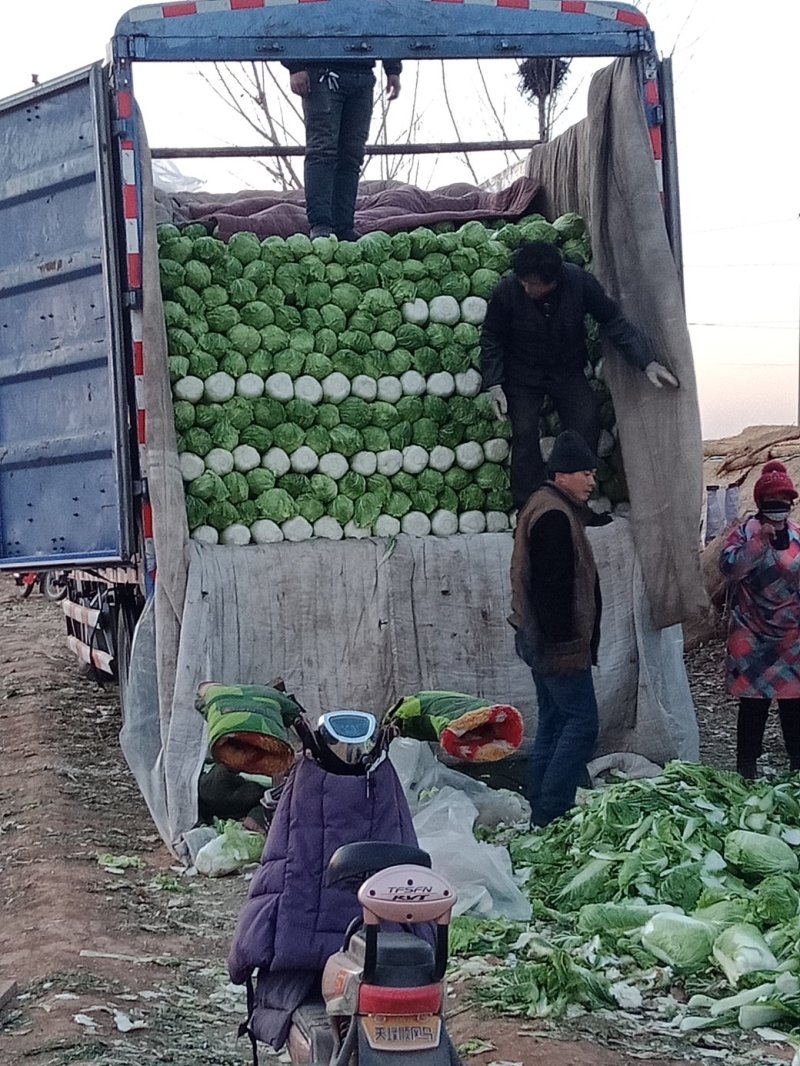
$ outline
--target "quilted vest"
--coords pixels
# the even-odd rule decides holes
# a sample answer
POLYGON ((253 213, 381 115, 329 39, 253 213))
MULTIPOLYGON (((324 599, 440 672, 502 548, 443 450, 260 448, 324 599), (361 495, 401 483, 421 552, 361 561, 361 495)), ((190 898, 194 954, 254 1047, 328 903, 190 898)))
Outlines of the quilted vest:
POLYGON ((585 524, 578 507, 554 486, 546 485, 534 493, 518 517, 511 563, 511 613, 508 620, 518 633, 518 648, 529 666, 543 674, 558 674, 571 673, 590 668, 592 663, 592 640, 596 616, 595 588, 597 572, 592 550, 585 532, 585 524), (574 554, 575 576, 573 591, 574 636, 571 640, 556 644, 546 644, 541 636, 531 600, 531 565, 529 538, 532 527, 547 511, 558 510, 568 518, 574 554))

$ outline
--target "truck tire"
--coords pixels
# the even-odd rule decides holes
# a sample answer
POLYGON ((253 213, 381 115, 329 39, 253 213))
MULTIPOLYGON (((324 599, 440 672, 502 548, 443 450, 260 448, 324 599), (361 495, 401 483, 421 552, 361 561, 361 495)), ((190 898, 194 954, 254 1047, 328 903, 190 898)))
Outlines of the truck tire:
POLYGON ((42 591, 46 599, 52 602, 58 602, 65 598, 67 591, 65 575, 59 571, 47 571, 44 577, 42 587, 42 591))
POLYGON ((131 610, 124 602, 117 607, 116 616, 115 647, 115 673, 119 689, 120 706, 123 722, 125 718, 125 708, 133 631, 135 623, 131 610))

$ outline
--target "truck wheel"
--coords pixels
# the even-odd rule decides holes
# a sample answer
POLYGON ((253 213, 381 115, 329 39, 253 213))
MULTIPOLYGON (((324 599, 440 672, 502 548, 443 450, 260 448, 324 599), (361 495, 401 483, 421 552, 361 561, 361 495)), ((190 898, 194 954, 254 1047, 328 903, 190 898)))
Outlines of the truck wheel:
POLYGON ((59 571, 48 571, 45 575, 42 587, 42 591, 46 599, 52 602, 57 602, 65 598, 67 591, 65 574, 59 571))
POLYGON ((119 689, 120 706, 123 720, 125 719, 125 706, 134 622, 129 608, 124 604, 120 604, 117 609, 116 616, 115 651, 115 673, 119 689))

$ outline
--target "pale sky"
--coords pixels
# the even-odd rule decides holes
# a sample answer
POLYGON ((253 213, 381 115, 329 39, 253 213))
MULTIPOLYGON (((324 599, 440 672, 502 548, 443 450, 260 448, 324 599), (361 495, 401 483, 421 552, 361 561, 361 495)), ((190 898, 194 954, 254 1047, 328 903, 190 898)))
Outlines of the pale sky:
MULTIPOLYGON (((797 422, 800 385, 798 322, 800 315, 800 189, 796 130, 797 70, 796 42, 800 37, 800 4, 795 0, 772 0, 767 27, 750 0, 650 0, 640 5, 650 20, 661 53, 674 53, 687 306, 696 362, 704 437, 733 434, 750 424, 797 422)), ((42 82, 102 58, 118 18, 133 5, 123 0, 29 0, 24 4, 5 5, 0 53, 0 98, 29 87, 34 72, 42 82)), ((136 83, 151 145, 255 144, 256 135, 231 116, 190 64, 174 64, 140 69, 136 83)), ((446 75, 453 111, 463 137, 494 140, 498 135, 473 64, 449 64, 446 75)), ((535 137, 534 113, 517 94, 512 70, 499 64, 484 70, 492 100, 511 137, 535 137)), ((425 100, 416 140, 456 140, 444 106, 440 66, 431 63, 421 71, 418 100, 425 100)), ((182 171, 204 179, 208 188, 233 191, 247 184, 267 186, 256 167, 230 160, 211 165, 181 160, 182 171)), ((582 116, 588 71, 601 64, 585 62, 572 70, 561 100, 570 102, 556 129, 562 129, 582 116)), ((420 185, 472 179, 457 159, 439 164, 433 174, 427 159, 419 172, 420 185)), ((404 72, 404 91, 390 115, 390 130, 404 131, 416 77, 411 65, 404 72)), ((473 156, 480 181, 503 167, 502 156, 473 156)))

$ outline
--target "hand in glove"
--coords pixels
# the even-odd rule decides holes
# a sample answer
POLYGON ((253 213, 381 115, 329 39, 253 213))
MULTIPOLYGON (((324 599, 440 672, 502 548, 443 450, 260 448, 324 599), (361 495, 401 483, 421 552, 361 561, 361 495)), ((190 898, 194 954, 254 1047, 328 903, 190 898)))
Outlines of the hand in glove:
POLYGON ((506 395, 502 386, 500 384, 489 387, 488 391, 490 398, 491 407, 496 419, 502 421, 507 418, 508 410, 508 404, 506 395))
POLYGON ((656 361, 652 361, 644 368, 644 372, 650 383, 657 388, 661 389, 665 383, 676 389, 679 385, 679 381, 668 369, 656 361))

